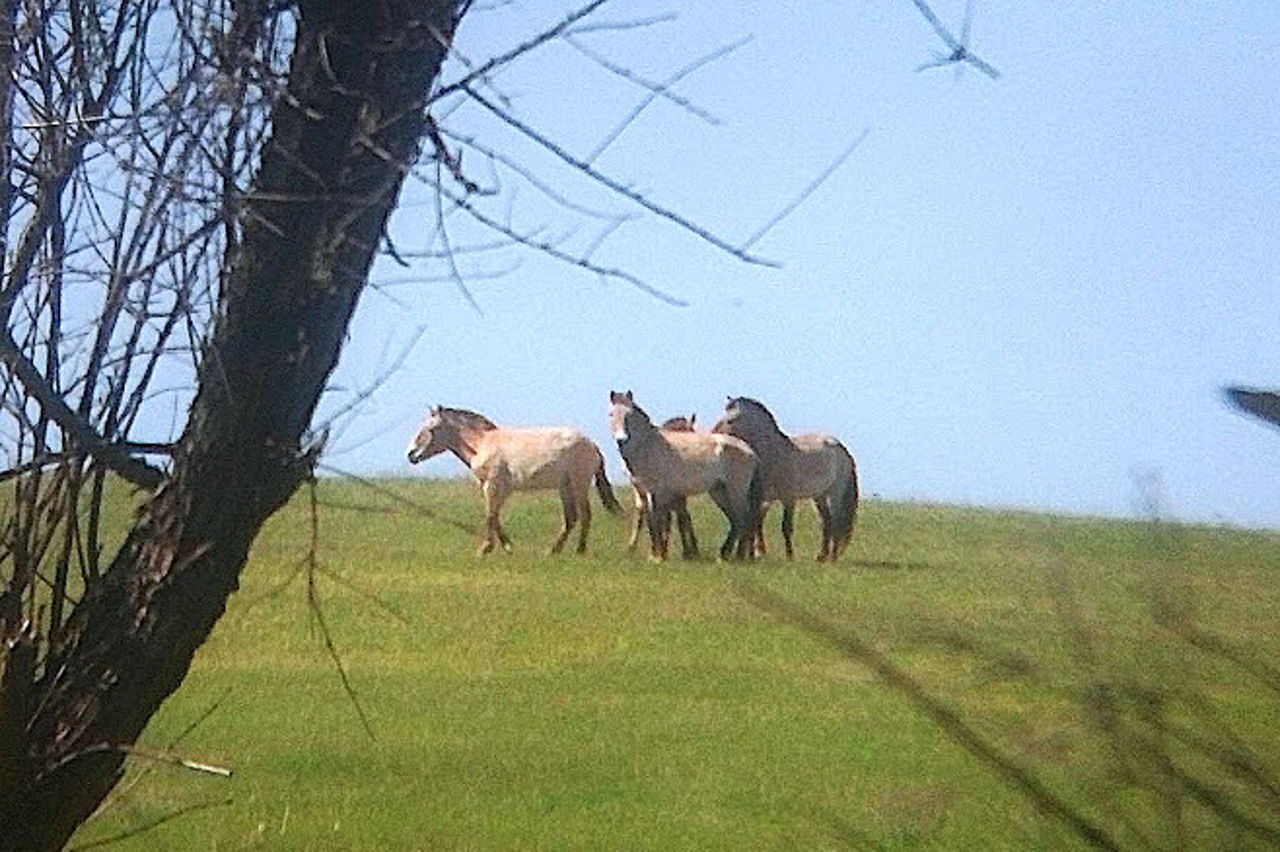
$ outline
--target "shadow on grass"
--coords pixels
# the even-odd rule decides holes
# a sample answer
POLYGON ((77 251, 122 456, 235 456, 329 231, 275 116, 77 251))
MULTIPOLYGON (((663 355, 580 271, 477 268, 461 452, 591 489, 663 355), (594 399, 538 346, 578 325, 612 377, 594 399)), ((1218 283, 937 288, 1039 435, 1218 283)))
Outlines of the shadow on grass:
POLYGON ((836 563, 840 564, 847 564, 852 567, 878 571, 939 571, 939 566, 924 561, 906 560, 853 560, 846 563, 836 563))

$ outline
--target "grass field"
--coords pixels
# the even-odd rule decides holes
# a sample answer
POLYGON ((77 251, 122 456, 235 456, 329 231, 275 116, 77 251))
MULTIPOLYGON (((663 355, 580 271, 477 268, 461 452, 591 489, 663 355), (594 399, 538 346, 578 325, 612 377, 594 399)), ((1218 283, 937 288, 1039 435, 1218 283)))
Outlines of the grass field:
MULTIPOLYGON (((797 562, 651 564, 624 548, 630 524, 597 510, 589 557, 544 555, 558 523, 554 497, 518 496, 508 507, 516 554, 474 557, 475 538, 440 519, 477 524, 480 498, 466 483, 393 481, 381 484, 439 516, 428 518, 351 484, 322 482, 318 571, 306 570, 311 511, 303 493, 260 536, 238 594, 183 686, 149 728, 142 745, 235 770, 229 780, 137 758, 109 803, 72 841, 79 848, 160 822, 114 849, 1027 849, 1083 846, 1079 835, 1043 811, 920 709, 920 699, 951 717, 1075 814, 1126 848, 1268 848, 1280 822, 1280 676, 1280 535, 874 502, 864 506, 854 543, 840 565, 817 565, 813 512, 799 512, 797 562), (914 697, 793 622, 745 600, 742 583, 790 600, 889 660, 925 698, 914 697), (327 650, 307 593, 310 578, 327 629, 374 735, 371 740, 327 650), (352 503, 397 511, 355 511, 352 503)), ((722 520, 700 502, 694 519, 707 551, 722 536, 722 520)))

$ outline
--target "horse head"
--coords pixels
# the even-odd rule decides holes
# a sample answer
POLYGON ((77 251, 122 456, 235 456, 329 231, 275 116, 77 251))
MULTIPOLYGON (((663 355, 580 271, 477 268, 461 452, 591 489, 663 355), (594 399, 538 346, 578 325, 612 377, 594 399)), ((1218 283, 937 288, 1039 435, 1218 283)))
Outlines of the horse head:
POLYGON ((712 432, 735 434, 742 430, 754 430, 762 428, 772 432, 781 433, 781 430, 771 412, 759 401, 750 397, 727 397, 725 412, 713 427, 712 432))
POLYGON ((622 393, 610 391, 609 421, 611 433, 620 444, 626 442, 637 434, 653 430, 653 424, 649 417, 635 402, 631 390, 622 393))
POLYGON ((448 429, 444 410, 439 406, 434 406, 429 409, 428 416, 407 448, 407 457, 410 464, 415 464, 445 451, 447 448, 444 434, 448 429))
POLYGON ((682 415, 673 417, 668 419, 661 424, 660 428, 665 431, 675 431, 690 432, 695 431, 696 425, 696 412, 687 416, 682 415))

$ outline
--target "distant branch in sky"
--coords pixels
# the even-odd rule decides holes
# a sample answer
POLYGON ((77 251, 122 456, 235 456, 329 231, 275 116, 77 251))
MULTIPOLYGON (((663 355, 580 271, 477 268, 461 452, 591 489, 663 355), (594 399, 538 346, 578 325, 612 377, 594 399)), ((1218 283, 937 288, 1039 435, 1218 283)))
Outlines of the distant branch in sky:
POLYGON ((958 39, 946 28, 925 0, 912 0, 913 3, 950 52, 946 54, 936 54, 934 59, 917 67, 917 71, 949 65, 956 65, 957 76, 965 63, 970 64, 992 79, 1000 79, 1001 73, 996 68, 973 54, 968 47, 971 25, 972 0, 966 0, 965 15, 962 25, 961 35, 958 39))
POLYGON ((865 128, 841 154, 792 200, 747 239, 743 244, 743 248, 748 248, 755 244, 813 194, 857 149, 869 134, 871 129, 865 128))

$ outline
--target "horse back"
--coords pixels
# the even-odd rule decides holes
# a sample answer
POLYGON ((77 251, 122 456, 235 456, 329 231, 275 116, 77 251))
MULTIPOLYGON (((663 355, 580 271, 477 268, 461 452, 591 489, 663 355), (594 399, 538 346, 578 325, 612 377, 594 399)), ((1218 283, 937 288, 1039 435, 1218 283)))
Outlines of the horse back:
POLYGON ((558 488, 566 478, 588 480, 598 467, 601 457, 594 443, 579 431, 566 427, 523 427, 519 428, 499 428, 483 433, 477 443, 477 451, 472 463, 472 470, 481 481, 498 474, 510 477, 512 487, 518 490, 558 488))
POLYGON ((793 458, 795 484, 801 491, 823 492, 842 481, 851 456, 842 443, 833 436, 823 433, 808 433, 790 437, 799 452, 793 458))
POLYGON ((749 481, 755 466, 755 454, 746 443, 732 436, 722 434, 693 432, 672 432, 664 434, 644 461, 643 470, 633 472, 646 488, 667 489, 686 494, 702 493, 720 482, 739 483, 744 487, 749 481))

